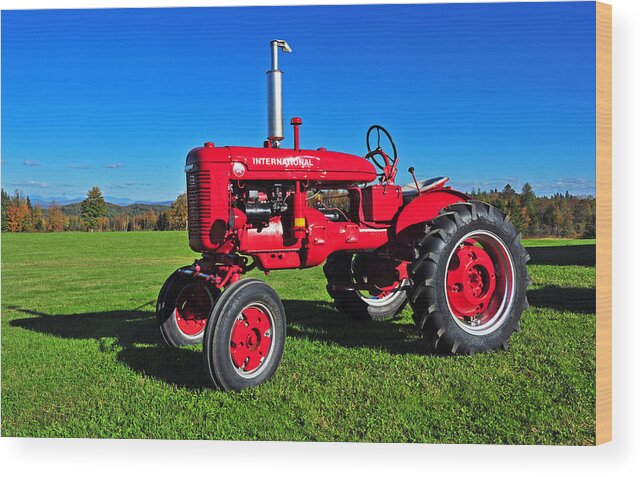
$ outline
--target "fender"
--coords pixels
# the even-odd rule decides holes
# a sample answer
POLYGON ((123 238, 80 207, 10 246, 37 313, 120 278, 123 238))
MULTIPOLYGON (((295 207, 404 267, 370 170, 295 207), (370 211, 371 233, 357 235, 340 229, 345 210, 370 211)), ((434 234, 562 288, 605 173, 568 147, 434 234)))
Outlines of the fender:
POLYGON ((397 216, 394 226, 396 238, 403 243, 409 244, 423 233, 423 224, 439 215, 440 212, 443 208, 455 203, 467 201, 471 199, 467 194, 453 190, 445 188, 441 189, 429 191, 418 196, 405 206, 401 210, 397 216))

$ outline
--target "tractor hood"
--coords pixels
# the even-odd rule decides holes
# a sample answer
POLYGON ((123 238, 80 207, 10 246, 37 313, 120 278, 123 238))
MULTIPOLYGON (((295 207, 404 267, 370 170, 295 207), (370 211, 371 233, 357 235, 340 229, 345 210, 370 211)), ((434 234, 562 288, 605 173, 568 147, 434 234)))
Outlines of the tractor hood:
POLYGON ((324 149, 312 150, 303 150, 268 148, 239 147, 235 146, 217 147, 206 144, 206 146, 194 149, 189 153, 186 163, 186 168, 200 168, 200 164, 211 163, 229 163, 230 175, 232 179, 257 181, 266 180, 321 180, 330 182, 353 183, 368 183, 373 181, 378 177, 374 165, 361 157, 344 153, 329 151, 324 149))

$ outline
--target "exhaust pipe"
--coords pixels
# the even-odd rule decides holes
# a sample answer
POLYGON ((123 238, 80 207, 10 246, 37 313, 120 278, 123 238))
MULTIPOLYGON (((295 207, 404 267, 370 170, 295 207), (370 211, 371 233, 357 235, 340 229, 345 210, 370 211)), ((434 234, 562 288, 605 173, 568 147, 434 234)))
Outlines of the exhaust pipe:
POLYGON ((271 47, 272 57, 271 69, 267 73, 268 103, 268 140, 272 143, 284 140, 283 125, 282 96, 282 76, 283 72, 278 69, 278 50, 280 49, 287 54, 292 51, 287 42, 283 40, 272 40, 270 43, 271 47))

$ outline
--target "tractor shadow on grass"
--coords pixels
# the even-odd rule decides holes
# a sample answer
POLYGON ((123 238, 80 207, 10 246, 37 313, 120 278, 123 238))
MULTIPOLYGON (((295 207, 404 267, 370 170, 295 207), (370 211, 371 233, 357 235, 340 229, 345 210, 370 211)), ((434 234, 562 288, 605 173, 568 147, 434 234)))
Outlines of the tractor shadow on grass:
POLYGON ((299 300, 283 300, 288 322, 288 336, 303 339, 323 342, 349 348, 362 347, 374 348, 393 354, 427 354, 427 343, 422 339, 416 326, 407 322, 403 323, 399 318, 383 321, 370 321, 362 319, 355 319, 345 316, 334 309, 330 303, 299 300))
MULTIPOLYGON (((171 348, 163 343, 152 311, 137 309, 60 315, 48 314, 33 310, 11 307, 11 309, 27 316, 13 319, 8 323, 12 326, 64 339, 97 340, 101 352, 116 353, 116 359, 137 373, 157 379, 176 386, 195 390, 212 388, 204 370, 201 347, 171 348)), ((413 324, 403 324, 398 321, 372 322, 350 319, 337 312, 329 303, 298 300, 283 300, 288 323, 287 336, 296 338, 324 342, 346 347, 368 347, 395 354, 426 354, 426 346, 413 324)))
POLYGON ((92 339, 98 342, 100 350, 104 352, 116 352, 117 359, 139 374, 152 377, 180 387, 195 389, 212 388, 203 368, 203 359, 199 348, 193 347, 175 349, 165 345, 162 340, 153 311, 144 311, 140 309, 61 315, 51 315, 32 310, 10 307, 15 311, 31 316, 10 320, 9 325, 61 338, 85 340, 92 339))
POLYGON ((527 295, 530 306, 534 307, 549 308, 561 311, 566 311, 574 313, 592 314, 596 314, 596 292, 595 288, 563 288, 549 285, 538 289, 528 290, 527 295))
POLYGON ((580 266, 594 267, 596 264, 596 245, 590 245, 550 246, 538 247, 527 247, 527 251, 530 256, 529 265, 580 266))

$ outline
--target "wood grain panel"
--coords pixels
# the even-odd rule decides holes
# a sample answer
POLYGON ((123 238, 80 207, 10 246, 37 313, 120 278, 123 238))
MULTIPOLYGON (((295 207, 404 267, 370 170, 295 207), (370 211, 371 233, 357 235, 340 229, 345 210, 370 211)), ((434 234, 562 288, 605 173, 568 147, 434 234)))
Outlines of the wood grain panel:
POLYGON ((612 440, 612 318, 611 309, 612 295, 612 258, 611 254, 612 242, 611 204, 612 168, 611 164, 612 154, 612 10, 611 5, 596 3, 596 194, 597 258, 596 277, 597 281, 596 298, 596 428, 596 443, 601 444, 612 440))

